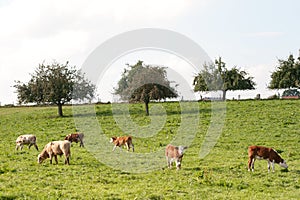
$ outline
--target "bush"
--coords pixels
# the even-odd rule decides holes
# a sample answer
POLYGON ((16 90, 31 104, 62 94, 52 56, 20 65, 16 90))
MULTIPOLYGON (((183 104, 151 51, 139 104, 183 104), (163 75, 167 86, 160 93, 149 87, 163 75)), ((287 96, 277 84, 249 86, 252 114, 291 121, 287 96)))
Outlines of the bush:
POLYGON ((267 98, 271 100, 276 99, 280 99, 278 98, 280 97, 275 94, 270 96, 267 98))
POLYGON ((297 96, 299 97, 300 96, 300 92, 296 89, 287 89, 289 90, 285 90, 282 95, 282 97, 286 97, 297 96))

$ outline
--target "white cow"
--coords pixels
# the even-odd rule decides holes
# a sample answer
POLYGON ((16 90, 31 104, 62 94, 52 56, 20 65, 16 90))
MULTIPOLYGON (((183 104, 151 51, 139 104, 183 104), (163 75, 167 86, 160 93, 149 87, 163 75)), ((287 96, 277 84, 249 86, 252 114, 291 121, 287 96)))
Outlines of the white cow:
POLYGON ((181 164, 183 156, 184 150, 188 148, 184 146, 174 146, 170 144, 168 145, 167 146, 165 152, 166 157, 168 166, 168 168, 171 168, 171 163, 175 161, 177 169, 178 171, 181 167, 181 164))
POLYGON ((36 136, 34 135, 20 135, 16 140, 16 150, 18 150, 20 146, 21 151, 24 145, 29 145, 28 149, 29 147, 29 150, 31 146, 34 145, 37 151, 38 149, 38 147, 36 143, 36 136))
POLYGON ((68 164, 69 166, 69 158, 71 155, 70 146, 71 148, 71 142, 67 140, 63 140, 65 141, 54 141, 47 143, 43 150, 38 156, 38 163, 42 163, 45 159, 50 158, 50 164, 52 164, 52 159, 54 156, 56 164, 58 164, 57 155, 64 155, 65 159, 65 164, 68 164))

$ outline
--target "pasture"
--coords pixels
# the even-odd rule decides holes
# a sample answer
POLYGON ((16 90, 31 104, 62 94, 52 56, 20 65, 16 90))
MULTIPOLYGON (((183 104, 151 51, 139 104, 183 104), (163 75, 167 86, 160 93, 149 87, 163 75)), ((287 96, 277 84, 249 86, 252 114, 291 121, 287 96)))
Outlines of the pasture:
MULTIPOLYGON (((172 170, 165 167, 146 173, 130 173, 115 169, 100 162, 85 148, 80 148, 79 144, 73 143, 71 149, 72 154, 69 167, 63 164, 63 157, 59 158, 59 165, 50 165, 48 158, 41 166, 37 162, 37 156, 41 151, 46 143, 53 140, 61 140, 68 134, 76 131, 71 105, 63 108, 66 116, 62 118, 56 117, 57 107, 26 107, 0 108, 0 199, 162 199, 295 199, 300 199, 300 153, 300 100, 265 100, 263 101, 227 101, 226 118, 222 133, 217 143, 208 156, 201 160, 198 154, 211 120, 210 102, 199 102, 199 111, 200 119, 195 138, 183 158, 181 170, 176 171, 174 165, 172 170), (254 144, 274 147, 288 163, 289 169, 285 170, 276 165, 274 173, 267 173, 267 161, 256 161, 254 172, 247 172, 247 147, 254 144), (32 147, 29 151, 26 145, 22 151, 15 151, 15 139, 21 134, 36 134, 39 151, 32 147)), ((166 122, 160 131, 154 136, 150 138, 141 138, 133 137, 133 142, 135 146, 135 153, 146 153, 153 152, 165 146, 171 141, 180 125, 181 116, 189 113, 181 113, 179 103, 161 103, 167 114, 166 122)), ((109 137, 131 134, 122 132, 115 122, 110 104, 96 105, 96 117, 109 141, 109 137)), ((131 119, 141 126, 150 123, 149 118, 145 116, 143 104, 132 104, 130 107, 131 119)), ((113 144, 109 144, 109 151, 113 149, 113 144)), ((115 158, 102 157, 103 160, 115 158)), ((120 150, 116 148, 116 155, 120 150)))

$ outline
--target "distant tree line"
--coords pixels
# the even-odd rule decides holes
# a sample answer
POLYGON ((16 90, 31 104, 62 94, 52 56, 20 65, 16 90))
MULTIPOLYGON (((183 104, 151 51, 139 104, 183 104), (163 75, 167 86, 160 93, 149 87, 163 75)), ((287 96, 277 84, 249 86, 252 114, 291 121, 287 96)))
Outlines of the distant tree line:
MULTIPOLYGON (((59 116, 63 116, 62 106, 72 100, 92 100, 95 96, 95 86, 78 70, 74 67, 70 67, 68 61, 65 65, 55 62, 49 65, 43 63, 38 66, 28 82, 24 83, 17 81, 14 86, 17 90, 19 103, 53 104, 58 106, 58 112, 59 116)), ((176 90, 177 84, 173 81, 167 79, 166 67, 145 65, 142 61, 138 61, 135 65, 128 65, 124 70, 122 76, 114 90, 114 94, 120 95, 121 99, 130 102, 144 102, 146 115, 149 115, 149 103, 153 100, 164 100, 168 98, 175 98, 179 95, 176 90)), ((241 90, 254 90, 256 84, 251 76, 245 71, 235 66, 230 69, 228 69, 224 61, 220 57, 213 62, 204 64, 203 68, 193 79, 194 92, 223 91, 222 99, 225 100, 227 91, 241 90)), ((292 89, 291 93, 300 94, 296 92, 300 87, 300 56, 296 60, 291 54, 287 60, 278 60, 279 65, 271 75, 271 80, 268 86, 271 89, 292 89)))

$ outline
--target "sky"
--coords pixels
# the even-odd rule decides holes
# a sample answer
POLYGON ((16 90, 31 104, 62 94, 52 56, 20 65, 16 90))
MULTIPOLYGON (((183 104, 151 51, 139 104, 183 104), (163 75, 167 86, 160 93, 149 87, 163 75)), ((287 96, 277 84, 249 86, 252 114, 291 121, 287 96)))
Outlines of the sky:
MULTIPOLYGON (((276 90, 268 90, 267 86, 270 81, 270 76, 278 64, 278 59, 285 59, 291 54, 298 57, 300 46, 300 26, 298 25, 300 1, 294 0, 251 0, 154 0, 150 1, 130 0, 125 1, 119 0, 102 1, 96 0, 85 1, 57 0, 25 0, 0 0, 0 105, 17 103, 17 95, 14 87, 15 81, 27 82, 37 66, 42 62, 49 63, 55 61, 62 63, 69 61, 70 65, 80 68, 91 53, 100 45, 111 38, 125 32, 143 28, 156 28, 170 30, 186 36, 202 47, 209 57, 213 60, 221 56, 228 68, 236 66, 246 71, 253 77, 256 84, 256 91, 237 91, 228 93, 228 98, 235 98, 239 95, 243 98, 254 98, 257 93, 265 98, 273 94, 278 94, 276 90)), ((115 97, 111 94, 127 64, 135 64, 139 59, 148 64, 165 66, 176 71, 190 86, 185 88, 178 78, 180 98, 191 99, 196 98, 191 93, 193 76, 198 72, 191 65, 181 58, 168 52, 142 50, 127 54, 114 61, 97 83, 98 91, 97 98, 102 101, 111 101, 115 97)))

